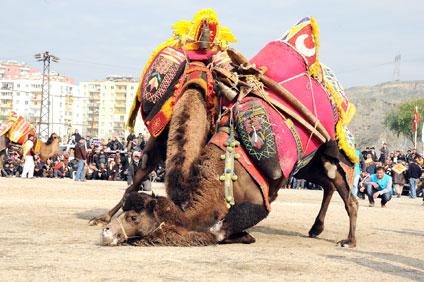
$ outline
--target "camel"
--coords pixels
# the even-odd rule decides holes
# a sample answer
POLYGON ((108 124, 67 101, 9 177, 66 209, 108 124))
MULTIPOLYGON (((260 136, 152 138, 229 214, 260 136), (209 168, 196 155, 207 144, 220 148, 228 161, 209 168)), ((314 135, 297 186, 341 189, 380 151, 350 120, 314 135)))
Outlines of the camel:
MULTIPOLYGON (((39 139, 37 139, 34 150, 35 153, 40 155, 40 159, 44 161, 53 156, 58 154, 58 151, 60 142, 60 138, 53 132, 48 139, 46 143, 45 143, 39 139)), ((4 160, 6 155, 7 141, 7 135, 1 135, 0 138, 0 174, 5 174, 4 169, 4 160)))
POLYGON ((52 133, 46 142, 46 143, 43 142, 39 139, 38 138, 34 149, 35 153, 39 154, 42 161, 43 160, 44 161, 51 157, 52 157, 58 154, 59 144, 60 146, 60 140, 59 136, 55 133, 52 133))
MULTIPOLYGON (((186 46, 176 44, 156 51, 146 67, 140 85, 138 94, 130 114, 131 119, 135 120, 136 110, 141 104, 144 121, 153 135, 143 153, 142 164, 136 175, 134 184, 128 188, 120 202, 107 214, 91 220, 91 224, 112 222, 102 233, 114 237, 126 235, 123 221, 130 211, 111 222, 112 216, 131 199, 128 195, 135 195, 142 178, 153 169, 161 158, 166 160, 166 189, 169 199, 165 209, 158 205, 159 213, 139 213, 140 221, 145 216, 156 218, 170 218, 166 210, 175 212, 174 221, 160 222, 155 228, 163 229, 162 223, 171 225, 170 234, 177 229, 185 234, 192 232, 202 232, 209 238, 211 231, 215 237, 215 242, 225 242, 229 239, 251 242, 251 238, 244 230, 254 225, 267 216, 270 203, 276 198, 278 190, 292 173, 324 187, 324 196, 320 211, 309 233, 311 237, 318 236, 323 230, 325 214, 334 190, 338 191, 344 201, 350 219, 349 238, 339 241, 342 246, 356 246, 355 232, 357 211, 357 203, 350 196, 347 176, 342 166, 351 165, 342 132, 342 126, 346 125, 352 116, 348 103, 338 96, 339 91, 322 78, 330 71, 320 66, 314 55, 305 60, 305 54, 295 53, 289 40, 294 34, 288 33, 282 40, 269 43, 251 62, 234 52, 227 52, 231 59, 231 65, 225 65, 225 58, 212 59, 201 52, 193 54, 214 69, 215 86, 220 89, 221 96, 231 102, 236 98, 243 103, 245 97, 254 96, 267 104, 261 110, 281 116, 285 121, 277 127, 286 128, 279 140, 279 149, 283 149, 278 166, 275 160, 267 163, 263 171, 269 187, 265 190, 259 179, 238 162, 229 167, 222 162, 223 153, 234 156, 230 150, 222 147, 222 143, 207 143, 211 137, 229 138, 228 133, 232 136, 234 128, 222 122, 218 131, 212 130, 216 117, 212 113, 220 112, 218 120, 230 116, 230 125, 233 116, 227 107, 222 117, 222 106, 211 110, 208 92, 209 79, 205 82, 198 82, 208 75, 208 71, 197 77, 185 92, 175 90, 174 95, 161 89, 160 94, 156 93, 161 59, 171 57, 176 70, 181 69, 181 63, 188 59, 182 51, 186 46), (295 88, 297 96, 292 95, 276 80, 291 87, 292 81, 302 88, 295 88), (150 110, 157 108, 155 101, 158 97, 162 101, 160 113, 153 111, 154 117, 150 110), (232 189, 228 189, 230 180, 236 180, 232 189), (295 170, 294 150, 298 158, 295 170), (225 180, 225 191, 220 179, 225 180), (321 104, 315 104, 315 95, 321 104), (329 100, 336 102, 331 107, 329 100), (338 127, 335 135, 335 120, 338 127), (266 94, 264 88, 273 93, 266 94), (234 76, 233 66, 238 74, 234 76), (344 146, 340 152, 338 145, 344 146), (306 162, 304 152, 309 157, 306 162), (228 179, 228 174, 236 173, 228 179), (337 107, 338 113, 331 110, 337 107), (171 121, 166 127, 168 117, 171 121), (225 176, 221 175, 225 167, 225 176), (291 140, 280 140, 287 137, 291 140), (326 95, 331 93, 331 99, 326 95), (179 208, 182 212, 176 213, 179 208)), ((308 17, 298 23, 309 26, 313 37, 318 40, 314 20, 308 17)), ((194 78, 186 69, 174 89, 184 89, 188 84, 184 77, 194 78)), ((209 35, 207 21, 201 20, 202 31, 196 34, 209 35)), ((254 146, 262 146, 256 136, 254 146)), ((133 205, 135 211, 143 210, 133 205)), ((166 43, 173 44, 174 38, 166 43)), ((157 221, 149 219, 150 224, 157 221)))
MULTIPOLYGON (((103 243, 111 245, 124 242, 133 236, 141 236, 140 244, 184 245, 211 244, 218 242, 251 242, 255 240, 245 230, 263 220, 269 213, 260 189, 257 184, 239 162, 234 162, 234 171, 239 178, 234 184, 234 195, 235 205, 228 210, 222 182, 218 179, 224 170, 224 163, 221 159, 224 150, 212 143, 208 143, 201 151, 199 159, 188 154, 193 151, 187 149, 193 146, 202 148, 208 135, 207 129, 211 122, 207 115, 206 106, 202 93, 196 89, 188 89, 176 104, 169 127, 167 147, 166 168, 166 188, 169 198, 150 199, 147 205, 137 206, 138 196, 146 201, 146 196, 133 193, 124 200, 124 213, 110 222, 102 232, 103 243)), ((320 146, 310 163, 298 172, 297 176, 322 186, 324 191, 321 208, 309 233, 309 237, 317 237, 324 229, 324 220, 330 200, 336 189, 343 200, 350 220, 348 238, 337 242, 342 246, 356 247, 355 233, 358 203, 351 195, 345 173, 339 162, 343 157, 333 139, 320 146)), ((277 196, 279 188, 287 182, 287 178, 283 176, 277 179, 269 179, 269 201, 272 202, 277 196)), ((152 154, 148 150, 145 154, 152 154)))

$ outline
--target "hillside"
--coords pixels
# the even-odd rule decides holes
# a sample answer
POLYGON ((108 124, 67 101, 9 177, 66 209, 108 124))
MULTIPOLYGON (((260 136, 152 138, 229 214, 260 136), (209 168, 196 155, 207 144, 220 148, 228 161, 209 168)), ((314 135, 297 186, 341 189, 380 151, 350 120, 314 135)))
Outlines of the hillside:
POLYGON ((349 127, 355 135, 357 143, 360 147, 375 145, 377 149, 381 147, 382 142, 387 142, 391 149, 397 148, 404 149, 411 145, 403 138, 398 138, 384 126, 384 118, 386 113, 394 108, 398 105, 406 101, 424 97, 424 80, 418 81, 400 81, 388 82, 374 86, 362 87, 354 87, 345 89, 350 101, 356 105, 357 112, 349 127))

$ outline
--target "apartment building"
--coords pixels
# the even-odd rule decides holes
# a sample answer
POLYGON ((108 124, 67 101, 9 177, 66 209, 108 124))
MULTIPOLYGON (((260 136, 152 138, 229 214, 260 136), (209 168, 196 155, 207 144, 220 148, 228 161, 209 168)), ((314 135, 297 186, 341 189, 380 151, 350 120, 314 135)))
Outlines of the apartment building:
MULTIPOLYGON (((124 137, 128 134, 125 125, 132 102, 137 89, 138 83, 133 77, 117 76, 108 76, 103 80, 80 83, 80 99, 87 101, 88 108, 86 113, 87 119, 86 135, 94 137, 107 138, 114 136, 124 137)), ((135 130, 137 132, 147 133, 140 118, 137 123, 135 130)))

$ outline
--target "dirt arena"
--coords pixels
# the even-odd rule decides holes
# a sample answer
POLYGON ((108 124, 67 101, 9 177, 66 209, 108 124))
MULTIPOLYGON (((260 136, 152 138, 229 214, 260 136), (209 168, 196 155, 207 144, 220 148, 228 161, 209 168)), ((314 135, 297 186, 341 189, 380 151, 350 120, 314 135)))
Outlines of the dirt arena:
MULTIPOLYGON (((87 281, 204 281, 208 280, 225 281, 341 280, 367 280, 392 281, 407 280, 424 281, 424 207, 421 199, 411 200, 405 197, 389 201, 387 209, 368 208, 366 201, 361 201, 357 228, 358 248, 346 249, 335 246, 337 241, 346 237, 348 229, 348 219, 340 197, 335 194, 327 216, 326 228, 319 239, 309 239, 306 235, 319 209, 322 195, 321 191, 282 190, 277 201, 272 204, 272 211, 269 217, 251 230, 258 242, 251 245, 226 245, 190 248, 162 247, 104 247, 99 245, 100 227, 90 227, 87 223, 89 218, 100 214, 119 200, 125 186, 124 182, 90 182, 78 183, 68 180, 0 178, 0 281, 65 281, 70 280, 87 281)), ((155 187, 156 192, 163 193, 162 187, 155 187)))

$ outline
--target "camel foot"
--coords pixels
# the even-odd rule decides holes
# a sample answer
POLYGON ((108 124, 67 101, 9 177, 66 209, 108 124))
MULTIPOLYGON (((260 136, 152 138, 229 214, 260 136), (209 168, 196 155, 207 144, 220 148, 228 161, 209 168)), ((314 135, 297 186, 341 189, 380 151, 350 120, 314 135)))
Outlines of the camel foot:
POLYGON ((336 243, 338 244, 336 245, 340 245, 342 247, 352 248, 356 247, 356 241, 354 240, 348 239, 344 239, 346 240, 342 240, 336 243))
POLYGON ((92 218, 88 223, 91 226, 96 226, 100 225, 104 226, 111 222, 111 217, 108 215, 106 214, 101 216, 92 218))
POLYGON ((256 242, 256 239, 246 231, 241 232, 236 234, 232 234, 229 238, 224 239, 223 241, 219 242, 219 244, 232 244, 236 243, 247 244, 251 244, 256 242))
POLYGON ((314 224, 310 230, 309 233, 309 237, 311 238, 315 238, 319 236, 322 232, 324 230, 324 226, 322 225, 318 225, 314 224))

